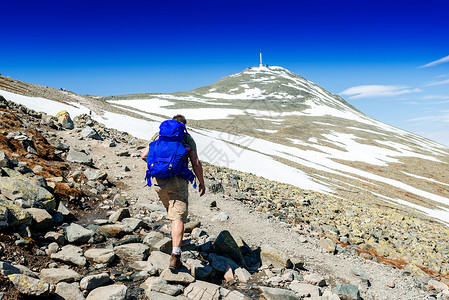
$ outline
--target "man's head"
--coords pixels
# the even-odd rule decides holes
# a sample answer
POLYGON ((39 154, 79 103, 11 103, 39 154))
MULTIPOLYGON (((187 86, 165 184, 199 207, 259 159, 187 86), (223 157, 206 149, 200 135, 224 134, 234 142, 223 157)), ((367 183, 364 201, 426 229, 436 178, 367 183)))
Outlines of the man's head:
POLYGON ((172 120, 176 120, 184 124, 188 123, 187 122, 186 119, 183 115, 177 114, 179 115, 175 115, 172 119, 172 120))

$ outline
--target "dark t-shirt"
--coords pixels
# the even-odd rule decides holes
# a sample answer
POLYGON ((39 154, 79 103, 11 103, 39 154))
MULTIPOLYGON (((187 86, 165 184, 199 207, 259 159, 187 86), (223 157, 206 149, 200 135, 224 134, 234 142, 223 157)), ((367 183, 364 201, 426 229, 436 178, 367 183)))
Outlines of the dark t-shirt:
MULTIPOLYGON (((189 133, 185 134, 183 140, 182 139, 182 144, 187 148, 192 151, 196 151, 197 149, 196 144, 194 140, 189 133)), ((156 133, 152 138, 150 142, 157 140, 159 136, 159 133, 156 133)))

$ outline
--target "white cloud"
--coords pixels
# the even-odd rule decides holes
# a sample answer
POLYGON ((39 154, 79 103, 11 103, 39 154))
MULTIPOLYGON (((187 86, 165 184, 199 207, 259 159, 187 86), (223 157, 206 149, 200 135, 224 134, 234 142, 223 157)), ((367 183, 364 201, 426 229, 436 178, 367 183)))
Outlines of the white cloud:
POLYGON ((447 79, 445 80, 433 82, 426 84, 426 86, 434 86, 438 85, 449 84, 449 79, 447 79))
POLYGON ((374 97, 388 97, 419 92, 423 91, 418 88, 413 89, 407 86, 391 85, 363 85, 361 86, 357 86, 349 88, 345 90, 340 93, 342 95, 349 96, 350 99, 354 99, 374 97))
POLYGON ((439 122, 449 122, 449 110, 444 110, 438 115, 433 115, 429 116, 410 119, 407 121, 415 122, 420 121, 439 122))
POLYGON ((449 55, 447 56, 437 60, 421 66, 417 68, 422 68, 431 67, 444 63, 449 62, 449 55))

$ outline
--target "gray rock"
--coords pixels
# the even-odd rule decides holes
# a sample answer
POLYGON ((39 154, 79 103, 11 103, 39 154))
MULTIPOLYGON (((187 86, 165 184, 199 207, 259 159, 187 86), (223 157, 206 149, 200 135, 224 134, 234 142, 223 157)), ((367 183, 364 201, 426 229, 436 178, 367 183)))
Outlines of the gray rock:
POLYGON ((54 147, 55 149, 63 151, 67 151, 71 148, 66 144, 61 142, 58 138, 54 137, 47 139, 48 143, 54 147))
POLYGON ((134 231, 143 227, 144 227, 145 223, 141 220, 136 218, 125 218, 121 220, 121 222, 122 224, 128 227, 133 231, 134 231))
POLYGON ((232 259, 213 253, 210 253, 208 257, 209 263, 211 267, 218 271, 222 273, 225 273, 230 267, 233 271, 239 268, 239 264, 238 266, 232 259))
POLYGON ((65 235, 68 242, 71 243, 80 244, 87 243, 89 240, 95 233, 94 231, 87 229, 82 226, 75 223, 73 223, 65 229, 65 235))
POLYGON ((276 268, 284 268, 288 267, 289 263, 288 264, 289 258, 285 253, 284 253, 275 248, 270 245, 264 243, 261 247, 261 251, 260 256, 262 261, 262 265, 271 265, 276 268))
POLYGON ((102 286, 106 284, 110 281, 109 275, 106 273, 102 273, 100 274, 92 275, 84 277, 80 282, 80 286, 81 290, 92 290, 98 287, 102 286))
POLYGON ((318 299, 321 295, 321 291, 319 287, 318 286, 305 283, 301 283, 295 280, 290 284, 289 288, 294 291, 297 295, 303 298, 309 297, 313 299, 318 299))
POLYGON ((334 290, 337 295, 343 300, 359 300, 361 299, 359 290, 357 286, 350 284, 337 284, 334 290))
POLYGON ((52 284, 56 284, 60 282, 66 282, 68 283, 81 280, 82 279, 82 275, 78 274, 78 273, 71 269, 63 268, 52 268, 50 269, 41 269, 39 277, 42 281, 43 280, 52 284))
POLYGON ((137 271, 144 271, 153 276, 157 274, 158 274, 158 270, 151 262, 147 261, 136 261, 129 264, 129 267, 137 271))
POLYGON ((126 218, 130 218, 130 213, 128 209, 126 208, 122 208, 112 214, 109 218, 109 222, 111 223, 115 223, 122 220, 122 219, 126 218))
POLYGON ((148 289, 149 290, 145 290, 145 295, 147 299, 156 300, 188 300, 190 299, 181 295, 176 297, 161 293, 153 291, 148 289))
POLYGON ((248 282, 251 276, 251 275, 246 269, 242 268, 237 268, 235 271, 235 275, 236 275, 239 282, 246 283, 248 282))
POLYGON ((117 285, 113 284, 115 285, 110 285, 102 287, 97 288, 91 291, 87 297, 86 300, 124 300, 126 299, 126 295, 127 287, 124 285, 117 285))
POLYGON ((110 264, 114 259, 115 258, 115 254, 113 249, 88 249, 84 254, 85 257, 95 262, 96 263, 106 264, 110 264))
POLYGON ((49 228, 53 225, 53 219, 51 215, 44 209, 34 208, 29 208, 25 210, 30 213, 32 216, 32 225, 34 229, 39 230, 43 230, 49 228))
POLYGON ((87 184, 89 186, 100 192, 102 192, 106 190, 106 188, 102 183, 95 181, 88 181, 87 184))
POLYGON ((107 225, 103 225, 96 231, 100 234, 108 238, 119 238, 123 236, 132 232, 131 228, 122 224, 111 224, 107 225))
POLYGON ((150 231, 146 236, 143 241, 143 243, 147 245, 151 248, 152 246, 153 248, 155 244, 164 238, 164 237, 163 233, 156 231, 150 231))
POLYGON ((152 251, 150 257, 148 258, 148 262, 149 262, 156 268, 157 268, 159 273, 163 270, 168 268, 169 266, 170 255, 167 254, 159 251, 152 251))
POLYGON ((56 205, 54 196, 48 191, 44 188, 38 185, 34 182, 29 180, 29 178, 23 175, 16 173, 14 177, 2 177, 2 180, 0 182, 0 191, 4 196, 12 201, 16 200, 21 199, 25 201, 29 201, 33 207, 47 209, 55 209, 56 205))
POLYGON ((107 178, 108 174, 105 172, 101 170, 88 168, 84 171, 84 175, 90 180, 103 180, 107 178))
POLYGON ((81 136, 87 138, 89 138, 97 140, 103 140, 103 138, 99 135, 97 131, 89 126, 86 126, 81 132, 81 136))
POLYGON ((80 248, 73 245, 67 245, 63 247, 62 246, 61 251, 51 254, 51 258, 57 261, 59 261, 68 264, 74 265, 79 267, 83 267, 86 263, 86 259, 83 255, 83 250, 80 248))
POLYGON ((115 247, 114 246, 114 251, 117 256, 123 261, 127 262, 140 261, 148 259, 149 247, 143 244, 139 243, 134 243, 132 244, 127 244, 115 247))
POLYGON ((221 212, 218 214, 213 217, 212 217, 211 221, 214 222, 223 222, 228 220, 229 219, 229 215, 225 212, 221 212))
POLYGON ((50 289, 50 284, 44 281, 20 274, 12 274, 8 275, 8 279, 13 283, 15 287, 20 293, 31 296, 48 296, 50 289))
POLYGON ((66 219, 71 219, 73 217, 73 213, 66 207, 62 201, 60 201, 58 207, 57 212, 61 213, 65 220, 66 219))
POLYGON ((55 242, 59 244, 60 245, 65 245, 63 244, 67 241, 66 240, 63 234, 56 232, 55 232, 49 231, 51 232, 47 232, 44 237, 45 237, 46 241, 50 242, 55 242))
POLYGON ((5 152, 1 151, 0 152, 0 167, 13 168, 13 164, 12 162, 6 154, 5 152))
POLYGON ((121 195, 120 194, 116 194, 113 199, 114 206, 115 205, 116 205, 120 206, 125 207, 129 206, 129 203, 127 199, 121 195))
POLYGON ((319 242, 320 247, 326 252, 329 253, 334 254, 336 249, 336 244, 332 241, 328 239, 320 239, 319 242))
POLYGON ((212 246, 214 252, 219 254, 226 255, 232 258, 236 262, 244 267, 247 267, 244 259, 239 247, 230 233, 226 229, 225 231, 220 232, 212 246))
POLYGON ((179 295, 182 291, 182 286, 176 285, 178 286, 168 284, 167 280, 163 278, 157 277, 150 277, 143 283, 142 283, 140 287, 146 290, 149 290, 173 296, 179 295))
POLYGON ((210 276, 212 272, 213 268, 211 266, 203 264, 200 260, 196 259, 192 259, 191 258, 187 259, 186 264, 189 268, 192 276, 199 280, 207 280, 210 276))
POLYGON ((83 300, 85 299, 83 294, 80 289, 77 283, 73 283, 71 284, 63 282, 61 282, 56 285, 55 294, 57 299, 60 300, 83 300))
POLYGON ((308 274, 304 276, 304 281, 307 283, 318 286, 325 286, 327 285, 324 277, 316 273, 311 273, 313 274, 308 274))
POLYGON ((129 151, 127 150, 119 150, 121 151, 117 151, 115 154, 118 156, 122 157, 126 157, 130 156, 129 151))
POLYGON ((262 293, 266 300, 298 300, 303 299, 298 296, 292 291, 278 288, 273 288, 260 286, 258 287, 262 292, 262 293))
POLYGON ((51 254, 55 253, 59 250, 59 246, 58 243, 54 242, 53 242, 48 245, 46 250, 45 253, 47 256, 51 256, 51 254))
POLYGON ((190 299, 196 299, 213 300, 217 299, 228 300, 245 300, 249 299, 242 294, 236 291, 232 291, 211 283, 203 281, 197 281, 192 283, 185 288, 184 292, 184 296, 190 299))
POLYGON ((195 278, 191 275, 189 274, 187 269, 183 269, 181 268, 175 273, 173 273, 170 269, 166 269, 161 272, 160 276, 169 282, 177 283, 186 285, 195 281, 195 278))
POLYGON ((89 166, 93 166, 93 161, 91 157, 87 154, 85 152, 77 151, 72 148, 69 151, 66 159, 71 162, 73 162, 83 164, 89 166))
POLYGON ((12 265, 6 262, 0 262, 0 273, 6 276, 13 274, 22 274, 21 270, 15 266, 12 265))
POLYGON ((0 209, 2 217, 1 224, 0 228, 10 226, 17 226, 23 224, 29 223, 32 218, 31 214, 25 210, 9 201, 4 196, 0 194, 0 209))

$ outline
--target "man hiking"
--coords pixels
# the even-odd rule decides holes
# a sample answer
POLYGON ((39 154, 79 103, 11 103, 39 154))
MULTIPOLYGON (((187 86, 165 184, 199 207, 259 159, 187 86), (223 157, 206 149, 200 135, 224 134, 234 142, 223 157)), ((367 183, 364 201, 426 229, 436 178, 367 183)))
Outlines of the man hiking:
POLYGON ((154 135, 149 144, 142 152, 141 158, 147 162, 148 167, 146 179, 149 186, 153 185, 158 195, 167 211, 168 217, 172 224, 171 234, 172 238, 172 251, 170 261, 170 270, 177 270, 181 265, 181 247, 184 231, 184 223, 186 220, 188 212, 188 183, 194 181, 195 177, 192 172, 188 169, 188 158, 189 158, 195 175, 199 182, 199 190, 200 196, 204 195, 206 190, 204 185, 203 170, 202 165, 197 154, 196 144, 192 137, 187 132, 185 127, 186 121, 185 117, 181 115, 176 115, 171 120, 167 120, 161 123, 159 132, 154 135))

